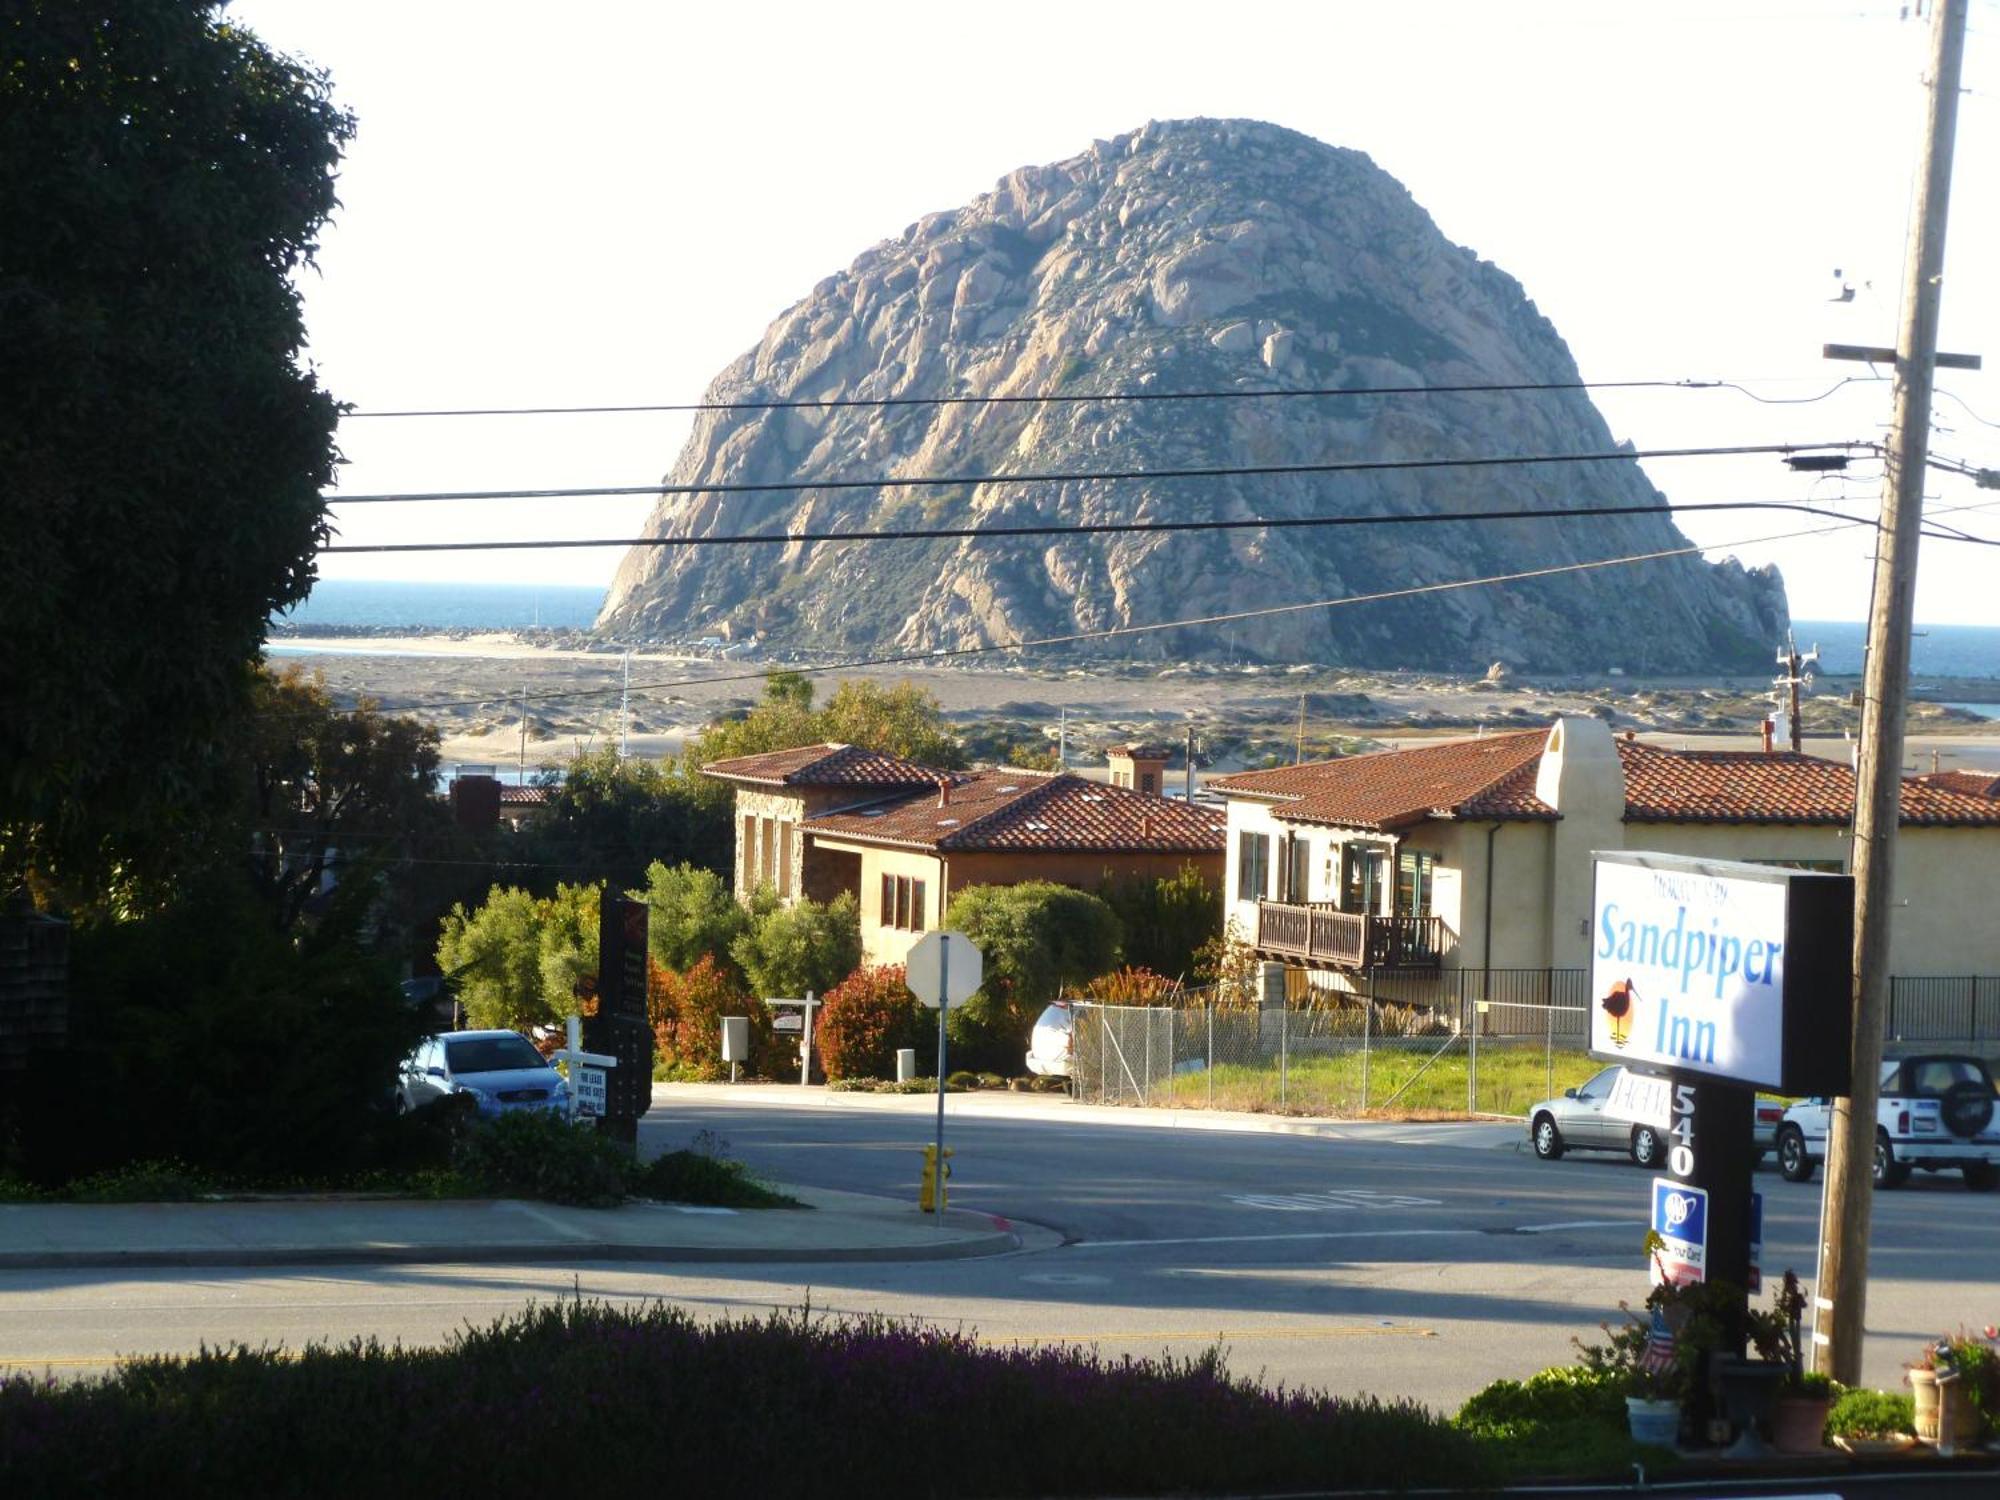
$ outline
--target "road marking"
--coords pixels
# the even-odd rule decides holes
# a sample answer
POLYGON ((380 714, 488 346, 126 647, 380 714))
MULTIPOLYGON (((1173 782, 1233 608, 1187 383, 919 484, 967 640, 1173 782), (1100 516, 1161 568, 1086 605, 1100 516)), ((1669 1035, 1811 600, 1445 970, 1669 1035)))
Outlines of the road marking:
POLYGON ((1477 1229, 1383 1229, 1341 1231, 1115 1240, 1080 1240, 1069 1246, 1071 1250, 1241 1243, 1255 1243, 1383 1238, 1466 1237, 1484 1236, 1488 1231, 1477 1229))
POLYGON ((1218 1330, 1115 1330, 1086 1334, 1070 1332, 1049 1334, 981 1335, 971 1341, 984 1347, 1032 1344, 1124 1343, 1166 1341, 1198 1341, 1210 1343, 1272 1339, 1331 1339, 1372 1337, 1433 1338, 1439 1337, 1435 1329, 1415 1327, 1388 1327, 1376 1325, 1338 1325, 1330 1327, 1218 1330))
POLYGON ((523 1202, 509 1200, 507 1205, 559 1235, 574 1242, 583 1242, 591 1240, 591 1235, 543 1211, 523 1202))
POLYGON ((1610 1228, 1631 1228, 1638 1222, 1636 1218, 1619 1220, 1570 1221, 1541 1225, 1518 1227, 1514 1232, 1524 1234, 1540 1234, 1581 1229, 1610 1228))
POLYGON ((1243 1207, 1285 1212, 1321 1212, 1340 1209, 1397 1208, 1442 1206, 1442 1200, 1357 1189, 1309 1193, 1287 1194, 1226 1194, 1224 1199, 1243 1207))

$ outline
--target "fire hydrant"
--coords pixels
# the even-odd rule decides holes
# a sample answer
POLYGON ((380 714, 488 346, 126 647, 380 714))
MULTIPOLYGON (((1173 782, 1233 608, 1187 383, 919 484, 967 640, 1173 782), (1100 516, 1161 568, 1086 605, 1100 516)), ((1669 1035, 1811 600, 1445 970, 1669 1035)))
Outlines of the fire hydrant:
POLYGON ((945 1186, 938 1183, 938 1147, 933 1143, 923 1147, 924 1157, 919 1199, 920 1212, 930 1213, 948 1206, 948 1182, 952 1171, 948 1160, 956 1153, 949 1147, 943 1149, 944 1162, 943 1171, 945 1186))

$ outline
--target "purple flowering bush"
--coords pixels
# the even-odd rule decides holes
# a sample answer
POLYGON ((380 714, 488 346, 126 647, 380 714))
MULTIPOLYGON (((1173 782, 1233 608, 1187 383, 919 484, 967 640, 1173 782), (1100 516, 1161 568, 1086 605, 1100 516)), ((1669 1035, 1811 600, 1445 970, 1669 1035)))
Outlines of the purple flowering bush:
POLYGON ((734 1497, 1143 1495, 1486 1483, 1494 1473, 1482 1444, 1416 1404, 1267 1390, 1229 1375, 1215 1351, 1188 1360, 1110 1359, 1072 1348, 983 1349, 968 1336, 875 1318, 841 1319, 779 1311, 761 1319, 699 1322, 677 1309, 568 1302, 532 1308, 436 1349, 385 1348, 373 1341, 309 1347, 298 1355, 243 1348, 131 1361, 101 1380, 66 1384, 19 1375, 0 1382, 0 1495, 32 1497, 144 1492, 346 1497, 356 1491, 541 1496, 587 1475, 590 1492, 734 1497))

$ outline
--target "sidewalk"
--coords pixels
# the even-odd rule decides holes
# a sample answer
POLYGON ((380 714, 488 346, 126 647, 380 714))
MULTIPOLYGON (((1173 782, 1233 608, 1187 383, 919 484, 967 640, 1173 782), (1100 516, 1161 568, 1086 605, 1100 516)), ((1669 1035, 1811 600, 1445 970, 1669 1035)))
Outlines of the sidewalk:
MULTIPOLYGON (((1427 1121, 1360 1120, 1197 1109, 1086 1105, 1060 1094, 980 1090, 946 1094, 946 1112, 950 1117, 1189 1130, 1304 1135, 1322 1139, 1517 1151, 1528 1149, 1524 1123, 1514 1119, 1427 1121)), ((677 1105, 720 1104, 780 1109, 844 1109, 915 1115, 936 1114, 936 1094, 906 1095, 832 1091, 821 1085, 806 1087, 781 1083, 653 1084, 652 1109, 641 1123, 657 1127, 677 1105)))
POLYGON ((1059 1243, 1055 1233, 971 1210, 951 1209, 941 1226, 909 1202, 823 1189, 789 1187, 813 1211, 712 1209, 641 1203, 602 1211, 515 1200, 277 1199, 162 1204, 0 1204, 0 1269, 193 1267, 363 1263, 572 1262, 599 1261, 749 1263, 905 1261, 970 1258, 1059 1243))

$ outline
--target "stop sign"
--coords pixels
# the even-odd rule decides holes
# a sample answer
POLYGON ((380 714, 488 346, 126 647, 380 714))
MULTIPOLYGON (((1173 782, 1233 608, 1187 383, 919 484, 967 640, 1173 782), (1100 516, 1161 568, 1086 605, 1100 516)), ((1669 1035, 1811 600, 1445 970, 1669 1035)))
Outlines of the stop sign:
POLYGON ((962 1004, 980 987, 983 970, 982 955, 967 936, 956 931, 934 930, 923 935, 909 951, 906 961, 906 981, 911 991, 927 1006, 962 1004))

